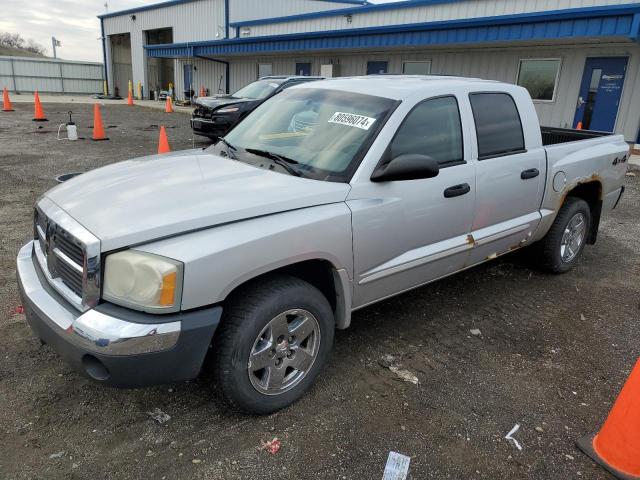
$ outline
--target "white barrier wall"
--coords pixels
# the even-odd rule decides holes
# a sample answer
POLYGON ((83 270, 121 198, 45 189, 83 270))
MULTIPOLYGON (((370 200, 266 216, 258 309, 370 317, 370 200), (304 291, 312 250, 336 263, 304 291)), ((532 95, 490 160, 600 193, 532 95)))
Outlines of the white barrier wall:
POLYGON ((80 62, 43 58, 0 56, 0 89, 5 87, 14 92, 32 92, 36 90, 43 93, 103 93, 103 78, 104 68, 102 64, 90 62, 80 62))

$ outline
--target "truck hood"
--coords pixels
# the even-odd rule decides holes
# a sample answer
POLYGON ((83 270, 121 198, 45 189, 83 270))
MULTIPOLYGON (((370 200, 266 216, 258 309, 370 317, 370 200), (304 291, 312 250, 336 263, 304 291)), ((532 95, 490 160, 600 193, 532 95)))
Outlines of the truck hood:
POLYGON ((208 153, 202 150, 189 150, 125 161, 85 173, 50 190, 45 195, 102 241, 101 249, 106 251, 147 242, 164 237, 245 219, 314 206, 345 201, 350 188, 348 184, 313 180, 296 177, 277 171, 270 171, 208 153))

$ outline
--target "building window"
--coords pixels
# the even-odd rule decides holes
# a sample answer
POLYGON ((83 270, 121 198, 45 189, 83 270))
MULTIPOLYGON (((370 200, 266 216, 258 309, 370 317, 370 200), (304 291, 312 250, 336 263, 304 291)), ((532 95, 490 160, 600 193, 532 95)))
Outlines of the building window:
POLYGON ((555 95, 560 69, 560 59, 521 59, 519 65, 517 84, 527 89, 534 101, 555 101, 555 95))
POLYGON ((431 71, 431 61, 404 61, 403 66, 402 73, 408 75, 429 75, 431 71))
POLYGON ((478 149, 478 156, 480 160, 517 153, 523 152, 525 148, 523 132, 520 116, 513 98, 505 93, 471 93, 470 100, 475 121, 478 149))
POLYGON ((435 159, 441 167, 452 166, 463 162, 463 140, 461 123, 457 100, 453 97, 442 97, 424 101, 413 109, 405 119, 395 136, 390 146, 392 158, 405 154, 417 154, 429 156, 435 159))
POLYGON ((258 78, 261 78, 267 76, 271 76, 272 74, 272 64, 268 63, 261 63, 259 64, 258 65, 258 78))

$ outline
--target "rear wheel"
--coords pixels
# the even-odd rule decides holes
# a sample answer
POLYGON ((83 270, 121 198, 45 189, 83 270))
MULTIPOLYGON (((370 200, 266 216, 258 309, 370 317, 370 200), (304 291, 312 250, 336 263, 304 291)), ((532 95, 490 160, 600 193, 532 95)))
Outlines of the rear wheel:
POLYGON ((239 409, 250 413, 267 414, 285 407, 294 402, 307 392, 326 363, 333 345, 334 329, 334 319, 331 307, 322 293, 307 282, 287 275, 278 275, 255 281, 235 293, 224 308, 223 319, 215 338, 213 348, 214 371, 219 389, 227 402, 239 409))
POLYGON ((584 249, 591 225, 591 215, 589 205, 581 198, 569 197, 561 208, 552 226, 547 234, 540 242, 538 246, 538 255, 540 264, 544 270, 553 273, 564 273, 570 270, 574 266, 584 249))

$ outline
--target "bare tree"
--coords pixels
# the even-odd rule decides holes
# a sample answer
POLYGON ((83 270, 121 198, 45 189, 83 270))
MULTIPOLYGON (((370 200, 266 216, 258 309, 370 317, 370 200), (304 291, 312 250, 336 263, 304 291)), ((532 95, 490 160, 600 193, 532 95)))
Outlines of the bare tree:
POLYGON ((26 44, 25 49, 26 50, 33 53, 44 56, 46 51, 44 46, 36 42, 32 39, 28 39, 26 44))
POLYGON ((25 50, 40 55, 44 55, 46 51, 44 47, 31 39, 26 40, 18 33, 0 32, 0 46, 3 46, 12 48, 25 50))

